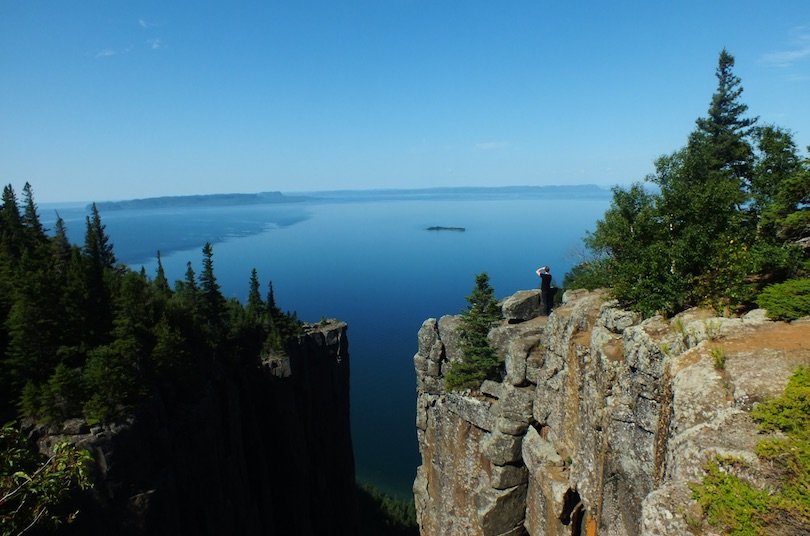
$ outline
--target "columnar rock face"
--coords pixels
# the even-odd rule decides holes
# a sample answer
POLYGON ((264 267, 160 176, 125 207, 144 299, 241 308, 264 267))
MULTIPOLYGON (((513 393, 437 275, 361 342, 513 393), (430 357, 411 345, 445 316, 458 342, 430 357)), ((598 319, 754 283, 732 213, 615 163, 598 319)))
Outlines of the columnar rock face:
POLYGON ((73 531, 78 534, 171 535, 264 535, 269 534, 340 535, 357 533, 354 497, 354 468, 349 419, 349 359, 345 323, 334 322, 308 327, 282 362, 268 362, 262 367, 218 366, 202 393, 190 400, 169 400, 156 394, 128 423, 92 428, 80 420, 68 421, 57 434, 40 432, 40 448, 46 452, 56 441, 67 438, 92 452, 96 461, 97 486, 81 507, 82 513, 73 531))
POLYGON ((606 300, 602 293, 578 291, 565 295, 564 304, 547 317, 537 317, 533 303, 519 304, 520 299, 537 300, 531 293, 519 293, 503 302, 509 309, 507 320, 490 332, 489 339, 505 362, 502 381, 486 381, 477 392, 446 393, 442 376, 450 362, 460 359, 457 316, 426 320, 419 332, 419 350, 414 359, 418 382, 417 429, 422 460, 414 485, 418 520, 423 535, 590 535, 691 534, 688 523, 699 519, 687 484, 701 479, 704 462, 718 455, 734 455, 751 461, 751 478, 756 478, 755 442, 758 431, 748 412, 755 402, 780 394, 795 367, 810 362, 810 322, 778 323, 767 321, 761 310, 736 319, 712 318, 706 312, 690 310, 669 321, 659 317, 644 320, 606 300), (714 362, 720 348, 727 361, 723 367, 714 362))

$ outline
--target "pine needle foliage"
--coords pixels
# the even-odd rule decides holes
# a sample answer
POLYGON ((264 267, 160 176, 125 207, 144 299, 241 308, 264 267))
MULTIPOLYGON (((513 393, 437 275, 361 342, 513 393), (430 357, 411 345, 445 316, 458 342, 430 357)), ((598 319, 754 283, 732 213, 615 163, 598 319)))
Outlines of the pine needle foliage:
POLYGON ((445 376, 445 386, 448 390, 477 389, 484 380, 497 378, 501 363, 495 351, 488 342, 489 330, 498 323, 503 315, 494 295, 494 291, 489 282, 489 274, 481 273, 476 276, 474 289, 467 298, 468 308, 461 316, 460 334, 463 357, 462 361, 452 363, 445 376))
POLYGON ((810 316, 810 279, 792 279, 779 284, 775 284, 765 288, 757 299, 757 304, 767 310, 768 317, 775 320, 791 321, 806 316, 810 316))

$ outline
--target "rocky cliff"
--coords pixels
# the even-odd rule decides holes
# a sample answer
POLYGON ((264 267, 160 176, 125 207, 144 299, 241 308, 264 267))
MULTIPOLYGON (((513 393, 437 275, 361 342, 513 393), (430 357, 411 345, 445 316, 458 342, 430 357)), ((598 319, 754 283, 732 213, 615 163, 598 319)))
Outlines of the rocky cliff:
POLYGON ((810 322, 770 323, 761 309, 733 319, 712 317, 706 311, 690 310, 670 320, 656 317, 645 320, 619 308, 599 292, 576 291, 565 295, 564 304, 547 317, 539 316, 538 291, 522 291, 503 302, 505 320, 488 335, 506 364, 502 382, 486 381, 478 392, 446 393, 442 377, 449 363, 460 359, 457 316, 426 320, 418 334, 419 349, 414 359, 418 382, 417 429, 422 460, 414 485, 418 519, 422 535, 635 535, 692 534, 702 521, 687 484, 701 479, 705 462, 719 455, 733 455, 749 462, 748 479, 764 478, 754 451, 758 431, 749 413, 754 403, 780 394, 794 368, 810 362, 810 322))
POLYGON ((91 427, 79 419, 68 422, 58 430, 35 429, 41 450, 47 451, 55 442, 66 438, 92 452, 96 462, 96 485, 92 493, 82 498, 81 515, 72 531, 78 534, 177 535, 249 535, 286 534, 307 535, 352 534, 356 532, 354 469, 349 419, 349 358, 345 323, 331 322, 307 327, 285 357, 266 361, 261 367, 220 364, 193 400, 170 400, 166 394, 155 393, 127 423, 91 427))

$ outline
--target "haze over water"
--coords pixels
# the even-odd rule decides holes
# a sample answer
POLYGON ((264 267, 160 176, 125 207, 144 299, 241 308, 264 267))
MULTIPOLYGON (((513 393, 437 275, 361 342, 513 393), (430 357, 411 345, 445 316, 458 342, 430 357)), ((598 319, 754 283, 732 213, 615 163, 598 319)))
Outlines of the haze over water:
MULTIPOLYGON (((556 283, 561 284, 564 273, 580 259, 581 239, 608 207, 609 194, 600 199, 458 199, 378 200, 339 202, 313 202, 279 205, 109 211, 101 213, 119 260, 155 276, 154 250, 160 249, 169 281, 182 279, 189 259, 199 274, 203 242, 213 241, 215 273, 226 297, 246 298, 251 268, 256 267, 264 290, 271 279, 279 307, 297 312, 302 321, 315 322, 326 316, 349 322, 352 428, 358 481, 368 481, 390 493, 408 497, 419 460, 415 424, 415 380, 412 358, 417 348, 417 333, 424 319, 462 312, 477 273, 488 272, 498 299, 539 285, 534 270, 543 263, 551 266, 556 283), (430 226, 463 227, 465 232, 425 230, 430 226)), ((83 243, 84 208, 60 208, 72 241, 83 243)), ((42 206, 43 221, 52 229, 53 211, 42 206)))

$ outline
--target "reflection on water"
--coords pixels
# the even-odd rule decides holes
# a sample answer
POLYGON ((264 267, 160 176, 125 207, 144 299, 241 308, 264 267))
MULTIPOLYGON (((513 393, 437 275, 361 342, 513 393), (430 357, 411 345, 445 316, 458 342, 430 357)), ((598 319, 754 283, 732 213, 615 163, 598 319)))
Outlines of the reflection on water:
MULTIPOLYGON (((177 208, 168 209, 118 210, 101 213, 102 220, 114 245, 117 259, 126 264, 138 264, 148 262, 159 250, 163 256, 175 251, 199 248, 206 242, 217 243, 226 240, 260 233, 270 228, 287 227, 309 219, 309 212, 305 206, 291 204, 287 205, 269 205, 233 207, 177 208)), ((71 242, 80 244, 84 242, 86 207, 58 208, 59 214, 65 222, 71 242)), ((52 228, 56 218, 56 210, 42 209, 43 225, 52 228)))

